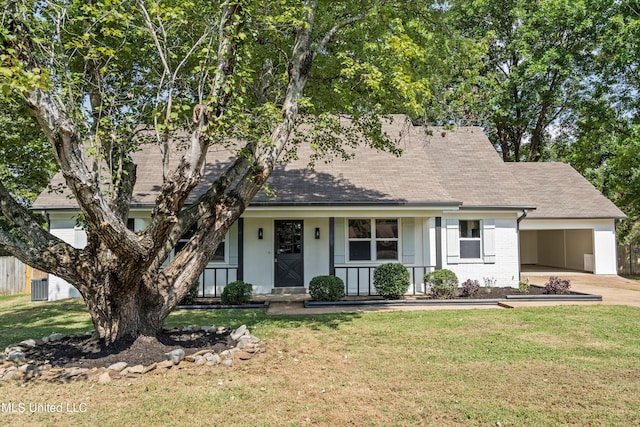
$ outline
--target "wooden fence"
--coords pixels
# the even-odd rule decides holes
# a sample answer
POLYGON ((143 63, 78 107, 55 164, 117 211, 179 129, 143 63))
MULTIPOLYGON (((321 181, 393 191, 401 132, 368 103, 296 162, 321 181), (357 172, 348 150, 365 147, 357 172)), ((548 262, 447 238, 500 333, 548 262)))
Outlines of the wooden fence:
POLYGON ((618 246, 618 274, 627 275, 640 276, 640 245, 627 245, 623 246, 618 246))
POLYGON ((9 295, 25 293, 30 293, 30 287, 31 279, 47 278, 47 273, 45 273, 26 265, 14 257, 5 256, 0 258, 0 295, 9 295))

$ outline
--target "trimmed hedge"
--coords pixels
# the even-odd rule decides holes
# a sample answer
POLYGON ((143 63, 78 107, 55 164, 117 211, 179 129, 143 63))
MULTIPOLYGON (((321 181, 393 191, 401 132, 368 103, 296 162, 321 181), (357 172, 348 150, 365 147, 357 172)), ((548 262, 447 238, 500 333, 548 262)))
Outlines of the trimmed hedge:
POLYGON ((246 304, 250 302, 252 297, 252 284, 241 281, 235 281, 230 283, 225 286, 221 295, 221 300, 222 304, 227 305, 239 305, 246 304))
POLYGON ((386 299, 401 299, 410 287, 410 277, 409 273, 404 265, 397 263, 389 263, 387 264, 383 264, 375 268, 374 273, 374 286, 377 293, 386 299))
POLYGON ((199 282, 197 279, 192 285, 187 293, 181 301, 179 305, 192 305, 195 303, 195 299, 198 297, 200 288, 199 286, 199 282))
POLYGON ((308 291, 313 301, 337 301, 345 296, 344 281, 338 277, 334 276, 316 276, 310 280, 308 291))

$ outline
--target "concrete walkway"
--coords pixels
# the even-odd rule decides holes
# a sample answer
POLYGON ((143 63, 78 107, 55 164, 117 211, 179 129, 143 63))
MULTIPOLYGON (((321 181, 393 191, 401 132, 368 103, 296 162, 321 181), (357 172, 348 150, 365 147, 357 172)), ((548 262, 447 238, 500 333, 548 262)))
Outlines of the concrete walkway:
POLYGON ((573 272, 564 272, 550 269, 546 271, 531 271, 523 272, 521 276, 523 279, 528 277, 531 284, 543 286, 548 280, 550 276, 557 276, 564 279, 569 279, 571 283, 571 290, 585 293, 601 295, 603 298, 602 302, 598 302, 595 304, 622 305, 627 305, 640 307, 640 282, 628 279, 615 275, 596 275, 587 273, 573 272))
POLYGON ((595 275, 587 273, 561 271, 552 269, 536 269, 536 271, 526 271, 522 272, 522 278, 528 278, 531 284, 543 286, 551 275, 571 280, 571 290, 591 294, 602 295, 602 302, 578 301, 541 301, 529 302, 509 301, 507 306, 470 305, 456 306, 399 305, 395 306, 359 306, 308 308, 304 308, 304 299, 308 299, 309 295, 284 295, 277 297, 266 297, 271 301, 267 313, 271 315, 310 315, 332 313, 350 313, 388 311, 442 310, 461 309, 496 309, 545 306, 568 305, 590 305, 599 304, 640 306, 640 282, 613 275, 595 275))

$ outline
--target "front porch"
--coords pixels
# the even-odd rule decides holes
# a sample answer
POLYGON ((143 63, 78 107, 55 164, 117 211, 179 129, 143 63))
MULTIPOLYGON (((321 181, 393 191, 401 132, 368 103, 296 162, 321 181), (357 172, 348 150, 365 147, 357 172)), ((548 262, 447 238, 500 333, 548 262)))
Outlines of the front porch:
MULTIPOLYGON (((345 293, 347 297, 377 296, 373 283, 374 271, 377 265, 339 265, 334 267, 330 275, 340 277, 345 285, 345 293)), ((201 276, 198 286, 198 298, 219 298, 225 286, 236 280, 242 280, 243 275, 238 266, 222 266, 220 267, 207 267, 201 276)), ((409 273, 411 284, 407 293, 408 296, 426 295, 427 290, 423 280, 424 275, 435 270, 436 266, 405 265, 409 273)), ((291 287, 273 287, 269 293, 255 293, 255 299, 277 300, 281 297, 285 300, 290 300, 301 295, 307 295, 306 286, 295 286, 291 287)))

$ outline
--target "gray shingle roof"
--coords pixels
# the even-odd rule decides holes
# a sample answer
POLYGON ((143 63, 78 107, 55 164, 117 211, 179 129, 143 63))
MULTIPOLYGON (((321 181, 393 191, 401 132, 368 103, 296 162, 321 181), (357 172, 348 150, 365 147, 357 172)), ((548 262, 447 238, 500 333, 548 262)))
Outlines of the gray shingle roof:
POLYGON ((592 218, 625 218, 624 213, 619 209, 580 174, 568 164, 556 162, 547 162, 543 163, 506 163, 507 168, 511 171, 524 191, 530 196, 536 207, 535 211, 528 212, 527 219, 592 218))
MULTIPOLYGON (((355 149, 355 158, 349 161, 335 160, 329 163, 317 162, 313 171, 307 167, 312 150, 308 145, 298 147, 298 158, 276 168, 268 182, 269 188, 275 191, 276 197, 260 192, 253 201, 253 205, 321 204, 326 205, 368 204, 431 205, 436 206, 451 205, 463 208, 518 208, 545 206, 545 192, 554 193, 556 183, 552 180, 531 187, 528 178, 516 179, 517 165, 505 165, 480 128, 466 127, 446 131, 441 128, 426 128, 410 125, 403 116, 394 116, 393 121, 384 124, 383 129, 403 150, 403 155, 399 157, 364 146, 355 149)), ((157 146, 147 145, 133 157, 138 165, 138 176, 132 200, 134 206, 152 206, 162 183, 162 156, 157 146)), ((201 194, 232 159, 232 151, 221 147, 209 150, 203 182, 195 189, 192 199, 201 194)), ((570 188, 574 185, 581 189, 571 205, 603 206, 602 196, 576 172, 568 166, 573 173, 566 176, 566 185, 570 188), (597 197, 597 202, 586 200, 577 204, 579 198, 597 197)), ((33 209, 76 208, 75 201, 63 195, 44 191, 34 203, 33 209)), ((622 213, 609 202, 608 216, 618 217, 622 213)), ((54 187, 64 181, 59 173, 51 182, 54 187)), ((594 209, 582 209, 580 214, 593 215, 594 209)), ((563 213, 571 217, 576 217, 575 211, 568 209, 563 213)), ((171 162, 176 163, 180 153, 174 153, 171 162)), ((525 172, 532 168, 524 167, 525 172)))

